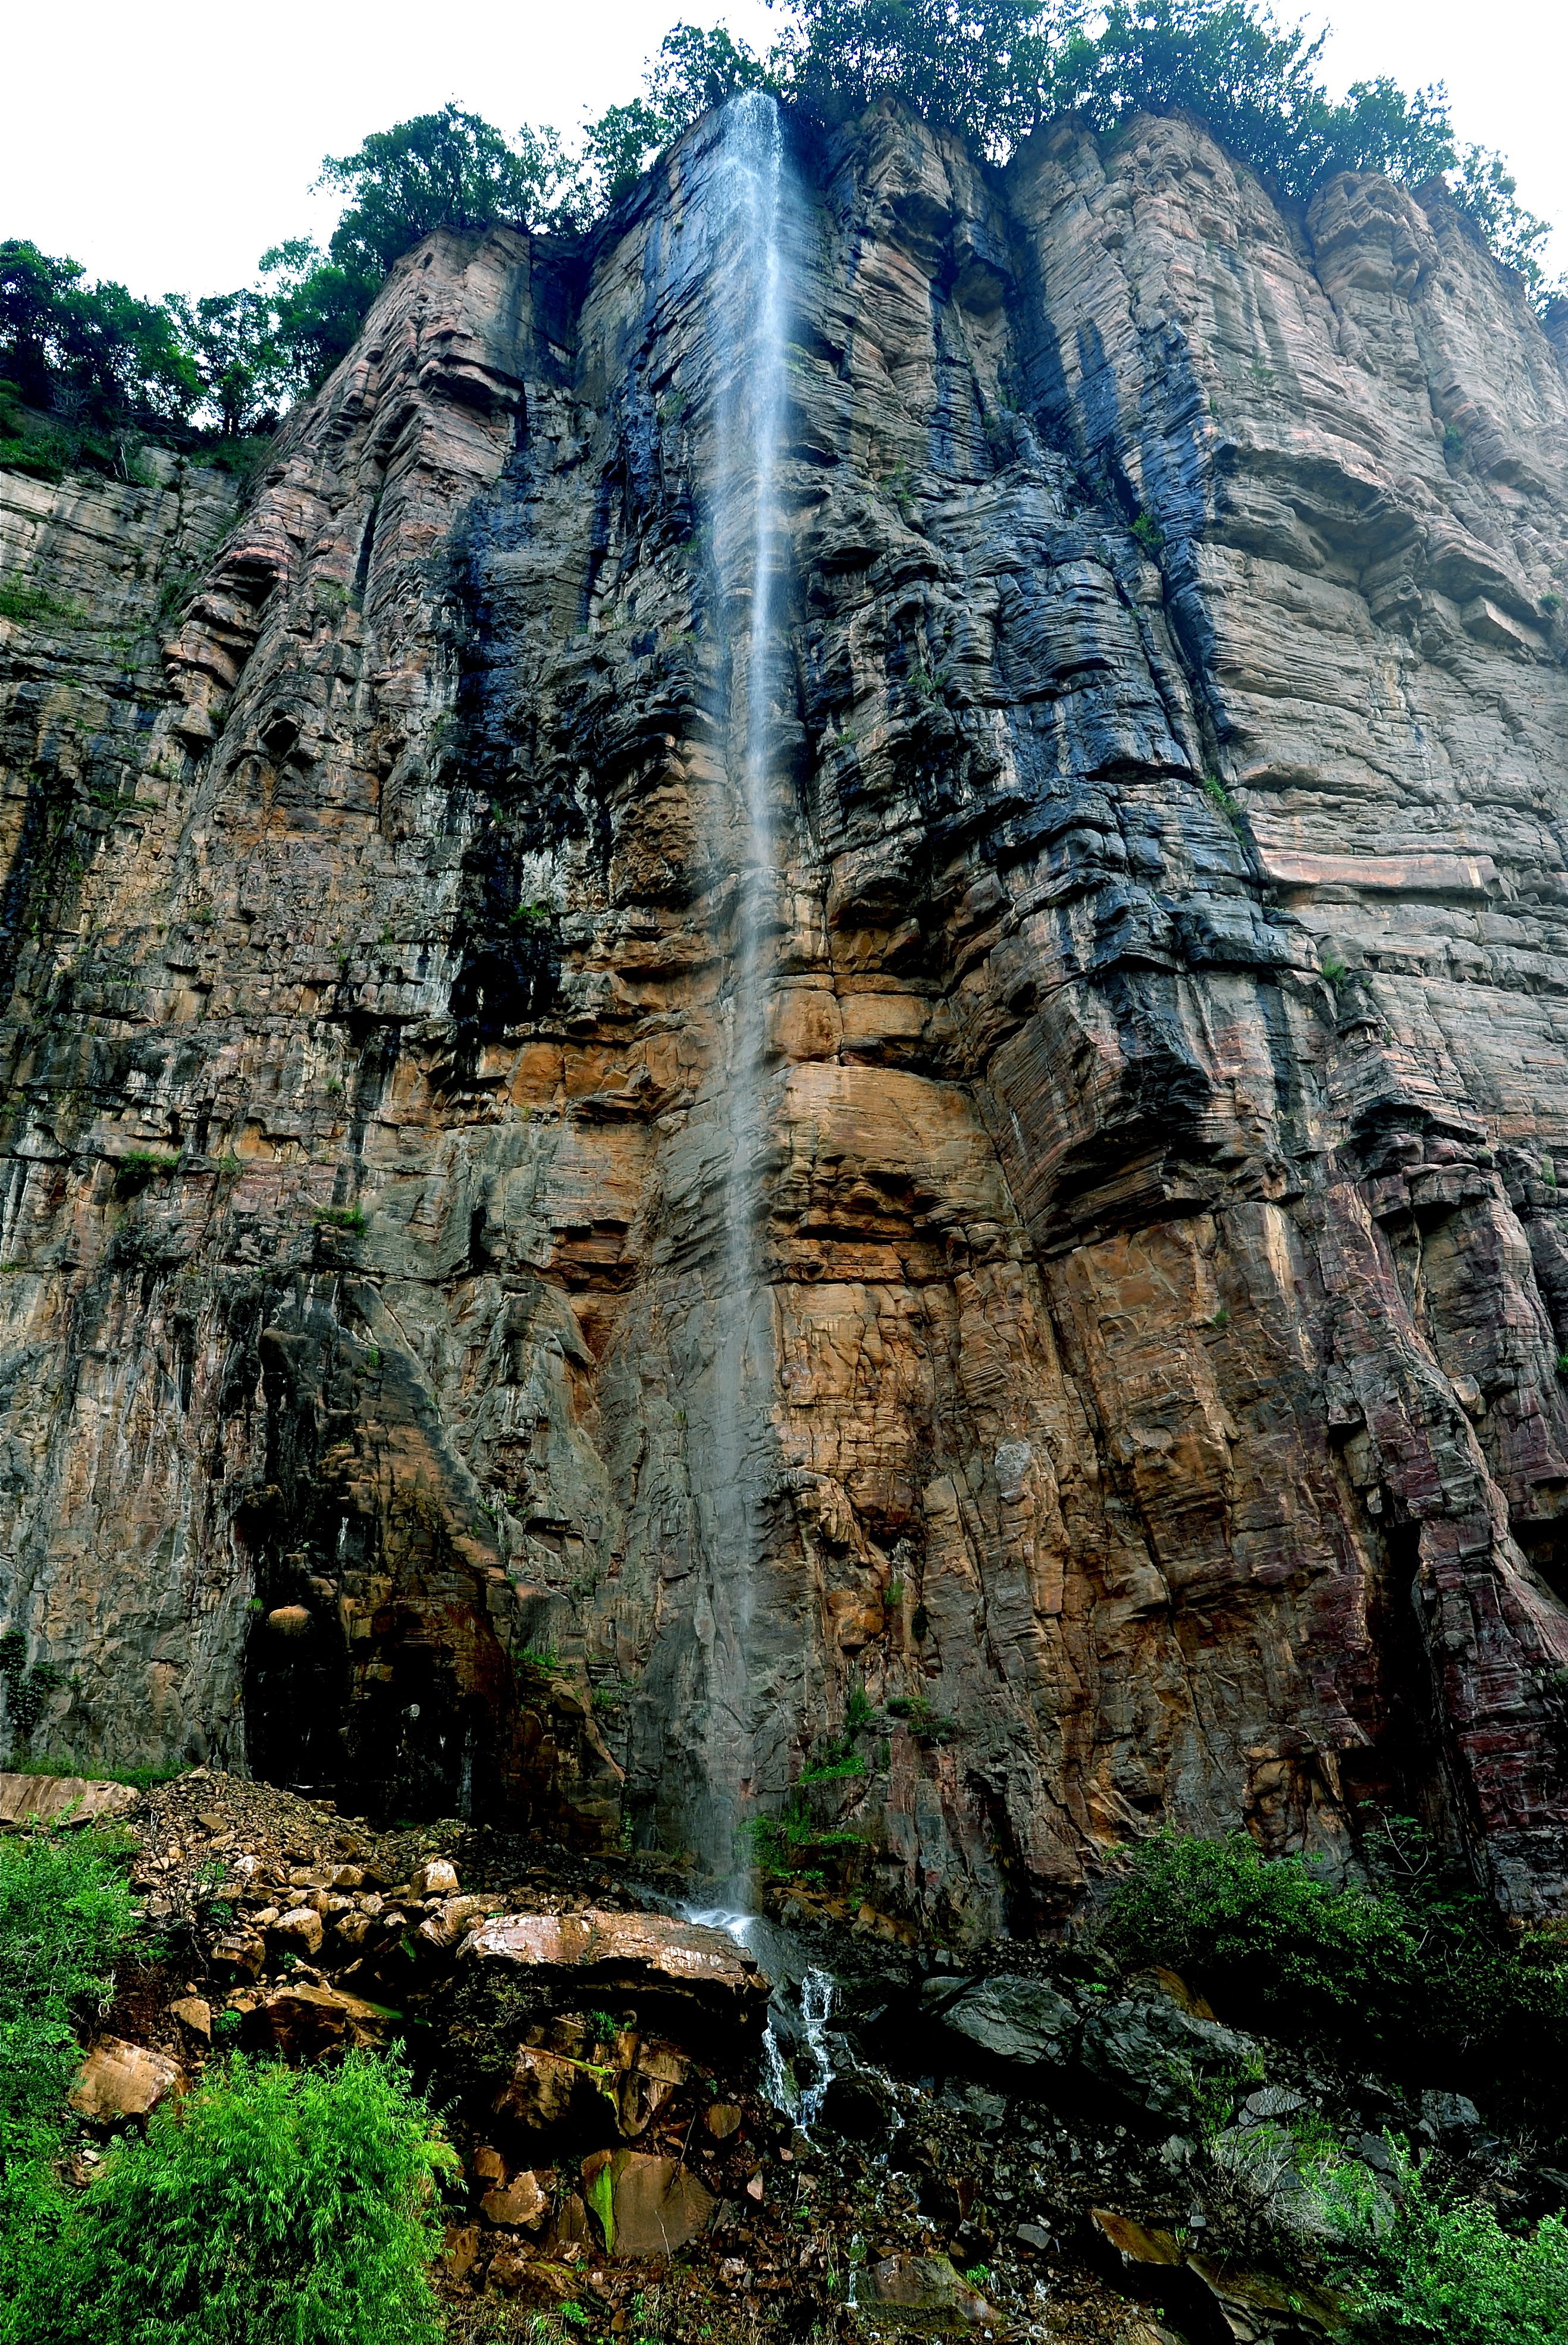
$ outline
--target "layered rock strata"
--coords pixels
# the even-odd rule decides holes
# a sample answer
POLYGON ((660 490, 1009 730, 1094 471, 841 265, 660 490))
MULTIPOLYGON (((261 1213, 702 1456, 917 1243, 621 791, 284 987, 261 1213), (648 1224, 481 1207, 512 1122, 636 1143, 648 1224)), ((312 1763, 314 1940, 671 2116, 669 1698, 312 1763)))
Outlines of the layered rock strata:
MULTIPOLYGON (((1368 1807, 1419 1804, 1520 1915, 1561 1908, 1568 1820, 1568 1417, 1556 1363, 1568 1344, 1568 1024, 1561 956, 1568 918, 1568 380, 1522 296, 1442 198, 1347 176, 1291 218, 1193 125, 1145 120, 1108 152, 1071 124, 1033 140, 1005 176, 888 107, 824 143, 789 125, 788 341, 772 742, 764 1122, 744 1162, 728 1108, 746 819, 739 768, 747 521, 715 495, 715 435, 740 359, 726 298, 753 259, 723 203, 725 117, 706 117, 587 244, 439 234, 397 266, 350 360, 296 417, 166 645, 167 693, 138 703, 135 794, 86 822, 89 761, 50 765, 40 691, 87 736, 97 707, 47 621, 8 625, 12 934, 5 1212, 5 1595, 53 1746, 118 1758, 206 1755, 411 1812, 469 1812, 695 1847, 720 1871, 736 1825, 793 1802, 794 1835, 852 1831, 868 1912, 970 1934, 1065 1914, 1102 1852, 1162 1820, 1346 1859, 1368 1807), (736 1314, 764 1397, 737 1459, 724 1375, 736 1314), (70 782, 75 859, 38 861, 26 807, 70 782), (722 1537, 739 1473, 755 1542, 722 1537), (725 1244, 737 1192, 753 1242, 725 1244)), ((30 574, 76 597, 86 559, 53 522, 30 574)), ((164 521, 126 510, 106 560, 145 566, 164 521)))

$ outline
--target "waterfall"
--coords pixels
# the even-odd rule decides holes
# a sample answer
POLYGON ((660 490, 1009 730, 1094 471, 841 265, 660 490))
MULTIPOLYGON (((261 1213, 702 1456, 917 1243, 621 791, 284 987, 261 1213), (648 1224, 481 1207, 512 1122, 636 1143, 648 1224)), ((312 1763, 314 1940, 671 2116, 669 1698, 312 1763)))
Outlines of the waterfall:
POLYGON ((837 1981, 833 1972, 805 1960, 798 1940, 788 1931, 753 1914, 733 1909, 683 1906, 679 1909, 685 1920, 723 1932, 759 1960, 773 1984, 759 2063, 759 2083, 764 2098, 810 2136, 835 2073, 829 2031, 837 1981))
POLYGON ((746 1897, 746 1873, 733 1842, 755 1770, 752 1638, 755 1579, 766 1538, 759 1508, 768 1479, 768 1415, 774 1372, 771 1295, 759 1259, 753 1203, 770 1129, 766 1071, 770 943, 777 917, 773 715, 778 675, 780 531, 778 483, 786 392, 786 163, 779 107, 768 93, 744 92, 723 109, 713 191, 730 283, 715 283, 713 307, 725 372, 714 411, 711 515, 730 681, 728 727, 730 773, 736 777, 725 1060, 720 1115, 727 1127, 716 1300, 710 1552, 713 1659, 705 1768, 711 1861, 736 1900, 746 1897))

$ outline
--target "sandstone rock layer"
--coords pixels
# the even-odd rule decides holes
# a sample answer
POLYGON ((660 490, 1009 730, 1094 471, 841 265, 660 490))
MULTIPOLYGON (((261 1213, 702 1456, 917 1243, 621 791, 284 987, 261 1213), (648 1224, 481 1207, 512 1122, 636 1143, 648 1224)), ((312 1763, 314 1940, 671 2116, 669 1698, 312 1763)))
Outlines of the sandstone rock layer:
MULTIPOLYGON (((9 779, 2 1569, 51 1746, 126 1759, 207 1757, 410 1813, 475 1813, 694 1847, 721 1873, 736 1827, 795 1798, 812 1830, 855 1832, 870 1906, 970 1934, 1064 1914, 1102 1852, 1163 1820, 1345 1858, 1370 1807, 1419 1805, 1519 1914, 1561 1909, 1568 1821, 1567 1196, 1568 381, 1521 293, 1441 199, 1344 177, 1293 218, 1191 125, 1146 120, 1107 154, 1070 124, 1032 141, 1004 177, 889 107, 825 142, 787 125, 787 388, 767 770, 773 867, 747 882, 736 712, 753 537, 718 443, 746 352, 733 303, 755 259, 726 190, 726 117, 706 117, 586 246, 440 234, 397 266, 350 360, 282 433, 260 487, 207 562, 165 647, 166 687, 130 700, 45 619, 5 624, 9 779), (733 1115, 739 922, 763 886, 766 1053, 760 1119, 733 1115)), ((27 490, 29 575, 77 599, 226 511, 122 506, 80 536, 81 492, 27 490)))

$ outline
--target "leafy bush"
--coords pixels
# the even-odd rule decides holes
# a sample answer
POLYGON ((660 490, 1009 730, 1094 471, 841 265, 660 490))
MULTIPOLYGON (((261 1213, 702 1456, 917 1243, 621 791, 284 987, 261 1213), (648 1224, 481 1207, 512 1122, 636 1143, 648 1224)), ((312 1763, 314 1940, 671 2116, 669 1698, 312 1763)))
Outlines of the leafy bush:
POLYGON ((1188 1974, 1232 2015, 1289 2038, 1312 2034, 1425 2084, 1437 2067, 1486 2101, 1502 2101, 1560 2126, 1560 2080, 1568 2059, 1568 1946, 1548 1932, 1517 1944, 1503 1942, 1485 1901, 1448 1873, 1408 1822, 1396 1820, 1368 1846, 1377 1887, 1330 1887, 1296 1857, 1264 1858, 1244 1833, 1221 1842, 1165 1834, 1142 1844, 1109 1902, 1101 1934, 1107 1949, 1123 1962, 1160 1963, 1188 1974))
POLYGON ((337 2070, 296 2072, 237 2057, 215 2068, 187 2100, 163 2103, 141 2140, 125 2140, 109 2155, 99 2178, 69 2208, 58 2236, 57 2308, 36 2307, 38 2345, 416 2345, 440 2333, 428 2269, 441 2244, 438 2184, 458 2163, 400 2067, 366 2054, 351 2054, 337 2070))
POLYGON ((1364 2168, 1344 2163, 1320 2186, 1320 2193, 1342 2238, 1359 2262, 1349 2281, 1350 2334, 1372 2345, 1563 2345, 1568 2339, 1568 2226, 1559 2215, 1543 2219, 1529 2235, 1504 2232, 1491 2207, 1432 2187, 1404 2145, 1391 2141, 1399 2190, 1391 2219, 1387 2196, 1374 2191, 1364 2168))
POLYGON ((38 1831, 0 1840, 0 2166, 34 2154, 51 2141, 58 2108, 78 2057, 74 2020, 77 2006, 109 1995, 114 1958, 131 1933, 136 1916, 124 1863, 125 1845, 116 1834, 81 1828, 60 1832, 38 1831))

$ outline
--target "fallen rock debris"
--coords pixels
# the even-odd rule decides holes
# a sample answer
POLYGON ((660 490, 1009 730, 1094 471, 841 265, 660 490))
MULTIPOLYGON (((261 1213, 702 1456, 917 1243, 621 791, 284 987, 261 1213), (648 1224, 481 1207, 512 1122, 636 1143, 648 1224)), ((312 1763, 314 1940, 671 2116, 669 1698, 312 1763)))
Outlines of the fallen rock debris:
MULTIPOLYGON (((828 1933, 795 1899, 785 1917, 841 1985, 828 2029, 835 2072, 811 2137, 759 2090, 761 2031, 770 2010, 786 2084, 794 2024, 756 1957, 724 1933, 680 1919, 660 1873, 477 1832, 457 1821, 390 1832, 294 1793, 198 1769, 146 1796, 126 1816, 152 1949, 122 1967, 114 2004, 86 2049, 72 2104, 98 2137, 136 2125, 232 2047, 298 2064, 340 2059, 351 2047, 407 2044, 465 2162, 439 2273, 456 2339, 478 2338, 484 2306, 518 2323, 577 2307, 567 2334, 647 2334, 655 2297, 661 2338, 829 2339, 945 2335, 1148 2345, 1224 2336, 1259 2345, 1303 2345, 1334 2331, 1337 2310, 1298 2170, 1277 2155, 1290 2122, 1326 2107, 1342 2139, 1375 2144, 1395 2107, 1370 2078, 1348 2084, 1225 2024, 1172 1973, 1087 1981, 1038 1948, 1007 1948, 1007 1969, 935 1969, 880 1934, 828 1933), (1227 2121, 1205 2147, 1201 2109, 1244 2071, 1227 2121)), ((1401 2117, 1442 2156, 1482 2157, 1487 2138, 1472 2104, 1435 2090, 1401 2117)), ((91 2144, 72 2171, 91 2178, 91 2144)))

